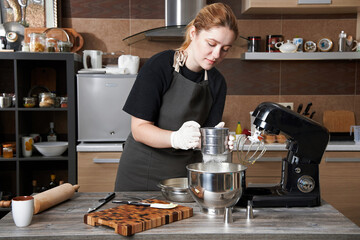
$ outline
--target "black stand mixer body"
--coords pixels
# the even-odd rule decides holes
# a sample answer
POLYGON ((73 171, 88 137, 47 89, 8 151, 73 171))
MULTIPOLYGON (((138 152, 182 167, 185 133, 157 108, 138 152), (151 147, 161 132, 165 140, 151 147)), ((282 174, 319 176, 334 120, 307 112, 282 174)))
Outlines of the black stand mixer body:
POLYGON ((316 122, 308 118, 278 104, 269 102, 264 102, 259 105, 252 114, 255 118, 253 123, 258 128, 270 134, 278 134, 281 132, 286 135, 288 139, 286 148, 288 149, 287 157, 282 160, 281 179, 280 183, 275 186, 265 186, 247 187, 243 186, 245 190, 237 205, 245 206, 250 199, 254 207, 302 207, 319 206, 321 203, 319 173, 319 165, 326 148, 329 141, 329 134, 328 130, 316 122))

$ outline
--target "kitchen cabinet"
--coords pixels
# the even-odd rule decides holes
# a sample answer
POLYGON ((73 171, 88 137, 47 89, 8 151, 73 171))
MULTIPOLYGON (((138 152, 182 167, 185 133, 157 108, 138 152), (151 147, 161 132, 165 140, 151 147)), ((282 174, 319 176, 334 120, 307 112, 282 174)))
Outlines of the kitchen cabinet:
POLYGON ((360 205, 359 201, 360 197, 360 152, 326 152, 320 166, 321 193, 324 200, 328 202, 347 217, 358 225, 360 226, 360 205))
POLYGON ((0 143, 9 142, 16 144, 13 158, 4 158, 1 154, 0 161, 0 191, 10 192, 15 195, 27 195, 33 193, 32 180, 37 180, 38 186, 47 186, 50 181, 50 174, 55 174, 58 180, 62 180, 74 184, 77 182, 76 173, 76 103, 76 87, 75 74, 80 67, 81 59, 79 55, 72 53, 58 53, 4 52, 0 54, 0 92, 9 93, 14 93, 16 97, 14 103, 14 107, 6 108, 0 108, 0 143), (68 148, 66 152, 58 157, 45 157, 34 150, 31 157, 24 157, 22 153, 21 142, 21 136, 28 136, 33 133, 39 133, 44 142, 49 129, 49 123, 54 121, 57 134, 58 141, 68 141, 68 148), (23 107, 23 97, 27 97, 30 94, 44 92, 43 85, 50 90, 56 92, 57 96, 68 96, 68 108, 27 108, 23 107))
MULTIPOLYGON (((331 4, 298 4, 298 0, 270 0, 272 1, 264 0, 242 0, 242 13, 245 14, 334 14, 353 13, 357 13, 360 2, 357 0, 331 0, 331 4)), ((313 2, 319 2, 318 0, 313 0, 313 2)))
MULTIPOLYGON (((341 151, 333 150, 331 151, 326 151, 319 167, 320 177, 320 187, 322 199, 329 203, 351 220, 360 226, 360 206, 359 202, 360 194, 360 152, 352 151, 341 151)), ((246 171, 246 181, 247 185, 252 184, 277 184, 280 182, 281 166, 281 159, 286 157, 287 153, 286 151, 267 151, 261 159, 257 160, 254 164, 250 165, 246 171)), ((238 163, 236 152, 233 152, 233 162, 238 163)), ((328 147, 332 147, 330 144, 328 147)))
POLYGON ((79 192, 110 192, 114 191, 115 183, 119 160, 122 152, 78 152, 78 183, 80 186, 79 192))
MULTIPOLYGON (((273 152, 269 151, 264 154, 262 158, 258 159, 254 164, 247 166, 248 168, 246 171, 246 182, 247 186, 254 184, 259 184, 263 183, 270 184, 276 184, 280 183, 282 158, 286 158, 287 152, 273 152)), ((235 151, 232 158, 234 163, 240 163, 237 157, 237 153, 235 151)))

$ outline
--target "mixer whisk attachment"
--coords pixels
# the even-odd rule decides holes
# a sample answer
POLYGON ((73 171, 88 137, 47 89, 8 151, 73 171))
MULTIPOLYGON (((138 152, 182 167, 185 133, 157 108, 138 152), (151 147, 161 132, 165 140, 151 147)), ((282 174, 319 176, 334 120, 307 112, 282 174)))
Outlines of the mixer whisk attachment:
POLYGON ((252 164, 258 159, 262 157, 266 151, 264 140, 262 136, 262 131, 260 131, 257 127, 251 136, 242 135, 239 139, 236 140, 237 157, 241 164, 246 165, 252 164))

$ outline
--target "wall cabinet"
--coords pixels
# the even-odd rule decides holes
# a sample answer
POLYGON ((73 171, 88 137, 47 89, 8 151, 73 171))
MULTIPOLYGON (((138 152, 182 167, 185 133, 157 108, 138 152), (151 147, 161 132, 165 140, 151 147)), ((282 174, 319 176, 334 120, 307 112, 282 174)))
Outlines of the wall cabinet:
POLYGON ((110 192, 114 191, 115 183, 119 160, 120 160, 121 152, 78 152, 78 183, 80 186, 79 192, 110 192))
POLYGON ((15 153, 13 158, 4 158, 1 154, 0 161, 0 191, 10 192, 15 195, 27 195, 33 193, 32 180, 37 180, 38 186, 47 186, 50 181, 50 174, 56 174, 57 178, 73 184, 77 183, 76 170, 76 101, 75 97, 76 89, 75 73, 80 67, 81 60, 79 55, 72 53, 42 53, 15 52, 11 53, 0 53, 0 93, 13 93, 16 97, 13 107, 5 108, 0 108, 0 143, 11 142, 17 145, 14 149, 15 153), (68 150, 62 156, 56 157, 45 157, 34 150, 31 157, 24 157, 22 153, 21 142, 22 136, 27 136, 33 133, 39 133, 43 141, 45 141, 49 128, 49 122, 54 122, 59 141, 68 141, 68 150), (68 96, 68 108, 27 108, 23 107, 23 97, 39 93, 44 91, 43 86, 54 92, 59 96, 68 96))
MULTIPOLYGON (((245 14, 329 14, 352 13, 357 13, 360 2, 357 0, 331 0, 331 4, 298 4, 298 0, 270 0, 272 1, 264 0, 242 0, 242 13, 245 14)), ((316 3, 316 0, 312 1, 316 3)))

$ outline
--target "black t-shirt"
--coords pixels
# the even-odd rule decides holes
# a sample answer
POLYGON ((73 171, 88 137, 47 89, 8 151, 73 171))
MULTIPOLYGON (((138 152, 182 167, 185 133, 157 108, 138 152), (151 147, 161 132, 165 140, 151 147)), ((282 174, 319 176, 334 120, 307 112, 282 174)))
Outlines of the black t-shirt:
MULTIPOLYGON (((140 70, 131 91, 123 108, 124 111, 135 117, 152 122, 157 122, 162 101, 163 96, 170 86, 172 81, 174 68, 173 67, 174 50, 168 50, 159 53, 151 57, 140 70)), ((202 127, 213 127, 221 121, 224 108, 227 88, 225 80, 221 73, 215 68, 208 71, 208 78, 210 90, 213 99, 213 103, 208 118, 202 127)), ((180 74, 181 74, 188 79, 195 82, 200 82, 204 80, 204 70, 195 73, 184 66, 180 68, 180 74)))

